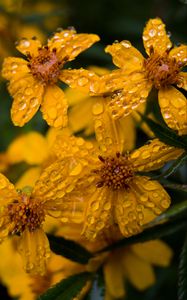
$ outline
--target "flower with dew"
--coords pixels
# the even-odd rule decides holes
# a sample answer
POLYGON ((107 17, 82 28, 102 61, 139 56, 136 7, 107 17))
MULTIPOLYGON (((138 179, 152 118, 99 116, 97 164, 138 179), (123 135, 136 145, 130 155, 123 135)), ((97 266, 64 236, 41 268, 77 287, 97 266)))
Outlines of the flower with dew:
POLYGON ((144 225, 148 223, 170 206, 170 197, 158 181, 152 180, 146 176, 140 176, 138 172, 147 172, 158 169, 168 161, 176 158, 184 152, 182 150, 164 144, 157 139, 154 140, 131 153, 125 152, 124 145, 124 136, 120 126, 119 120, 114 121, 103 102, 101 101, 94 105, 93 110, 95 121, 95 128, 96 136, 99 147, 94 146, 91 142, 86 142, 80 138, 70 137, 65 140, 63 136, 59 136, 54 145, 54 151, 58 159, 55 163, 46 168, 41 179, 41 184, 46 186, 46 182, 50 177, 51 179, 47 189, 56 191, 59 198, 63 198, 63 215, 62 222, 83 223, 82 235, 87 237, 89 240, 93 240, 107 228, 114 224, 118 225, 123 236, 128 237, 141 231, 144 225), (53 172, 58 169, 57 175, 53 172))
MULTIPOLYGON (((85 86, 81 86, 76 74, 70 71, 66 82, 73 88, 77 87, 93 95, 110 95, 109 108, 113 117, 118 118, 122 116, 126 116, 138 108, 140 104, 145 102, 150 92, 153 87, 158 90, 158 100, 164 120, 171 129, 177 130, 180 135, 187 134, 187 101, 183 93, 176 88, 177 87, 187 90, 187 73, 181 70, 187 65, 187 45, 173 46, 166 32, 164 23, 158 18, 148 20, 143 33, 143 43, 148 57, 144 58, 140 52, 132 46, 130 42, 125 40, 106 47, 106 52, 112 54, 113 62, 119 68, 113 71, 109 74, 103 75, 100 79, 100 84, 93 75, 92 79, 85 86)), ((87 74, 84 70, 80 76, 88 78, 87 74)))
MULTIPOLYGON (((17 48, 22 54, 26 56, 26 60, 21 58, 13 57, 9 57, 4 60, 2 72, 2 76, 6 79, 10 81, 8 88, 9 91, 14 100, 11 110, 11 117, 14 124, 18 126, 22 126, 32 118, 41 106, 43 117, 49 125, 60 128, 67 125, 67 101, 64 93, 61 88, 59 88, 57 84, 60 79, 63 83, 67 70, 63 69, 65 63, 73 60, 76 56, 89 47, 94 43, 99 40, 99 36, 92 34, 77 34, 75 30, 72 28, 68 30, 63 30, 55 33, 46 46, 42 46, 41 42, 37 39, 23 39, 18 43, 17 48)), ((79 74, 79 70, 73 70, 76 72, 79 74)))
POLYGON ((52 200, 53 196, 53 190, 45 193, 46 187, 42 186, 39 179, 34 188, 26 187, 21 190, 16 190, 14 186, 4 175, 0 174, 0 243, 2 242, 8 237, 12 235, 16 235, 19 237, 18 250, 21 254, 26 272, 33 274, 45 274, 47 262, 50 256, 49 242, 43 228, 47 217, 50 216, 61 217, 61 204, 52 200), (45 195, 46 196, 40 197, 38 193, 41 188, 45 195))

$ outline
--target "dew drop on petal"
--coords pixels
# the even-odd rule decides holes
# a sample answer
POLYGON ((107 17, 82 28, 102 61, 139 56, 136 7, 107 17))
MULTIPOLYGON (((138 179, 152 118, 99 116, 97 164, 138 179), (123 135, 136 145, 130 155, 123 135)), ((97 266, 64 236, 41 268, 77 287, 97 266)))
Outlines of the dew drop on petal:
POLYGON ((97 103, 93 106, 93 110, 92 111, 94 115, 98 115, 102 113, 103 113, 103 109, 104 109, 102 104, 101 103, 97 103))

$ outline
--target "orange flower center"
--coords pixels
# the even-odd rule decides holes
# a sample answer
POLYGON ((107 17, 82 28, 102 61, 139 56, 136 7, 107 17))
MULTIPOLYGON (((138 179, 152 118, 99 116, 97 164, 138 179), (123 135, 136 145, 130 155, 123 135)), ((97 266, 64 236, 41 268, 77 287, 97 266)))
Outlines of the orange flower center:
POLYGON ((39 55, 35 57, 31 57, 28 65, 30 69, 33 76, 44 84, 53 84, 57 82, 60 74, 60 70, 63 64, 60 60, 59 62, 56 52, 56 51, 55 47, 52 51, 46 46, 47 47, 40 48, 38 49, 39 55))
POLYGON ((112 190, 127 189, 129 188, 129 184, 132 179, 134 175, 134 174, 131 163, 130 163, 128 155, 121 155, 120 153, 116 153, 116 157, 107 157, 105 158, 101 156, 98 157, 103 164, 100 169, 93 171, 99 175, 100 179, 97 183, 97 187, 99 188, 103 186, 106 186, 112 189, 112 190))
POLYGON ((12 230, 12 234, 20 234, 27 228, 28 228, 30 232, 31 232, 40 227, 45 218, 44 210, 43 207, 40 202, 21 192, 21 201, 16 200, 12 203, 8 205, 7 209, 7 213, 11 223, 14 225, 12 230))
POLYGON ((164 55, 160 56, 159 54, 153 52, 150 56, 150 57, 146 59, 144 64, 146 71, 147 78, 152 82, 155 87, 155 88, 160 89, 161 87, 165 87, 169 85, 178 83, 179 79, 178 75, 180 70, 181 64, 177 63, 175 59, 169 58, 167 51, 164 55))

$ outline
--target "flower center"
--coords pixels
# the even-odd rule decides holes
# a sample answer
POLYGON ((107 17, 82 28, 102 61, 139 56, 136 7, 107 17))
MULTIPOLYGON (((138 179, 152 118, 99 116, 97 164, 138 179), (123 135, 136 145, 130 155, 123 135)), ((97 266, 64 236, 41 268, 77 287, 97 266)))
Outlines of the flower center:
POLYGON ((39 55, 35 57, 30 57, 30 61, 28 65, 30 69, 33 76, 44 84, 53 84, 57 82, 60 74, 60 70, 63 64, 62 62, 58 60, 58 58, 56 54, 56 50, 55 48, 51 51, 47 46, 38 49, 39 55))
POLYGON ((10 222, 14 225, 12 230, 12 234, 20 234, 27 228, 28 228, 30 232, 31 232, 40 227, 43 222, 45 218, 44 210, 40 202, 21 192, 21 201, 16 200, 12 203, 8 205, 7 210, 8 208, 8 216, 10 220, 10 222))
POLYGON ((100 179, 97 183, 97 187, 99 188, 103 186, 106 186, 112 189, 112 190, 127 189, 129 188, 129 184, 132 179, 134 175, 134 174, 131 163, 130 163, 128 155, 121 155, 120 153, 116 153, 116 157, 107 157, 105 158, 101 156, 98 157, 103 164, 100 169, 94 170, 95 173, 99 175, 100 179))
POLYGON ((155 53, 152 50, 152 53, 149 58, 146 59, 144 63, 145 69, 146 69, 146 73, 148 80, 150 80, 157 89, 168 86, 169 85, 178 83, 179 79, 179 76, 178 76, 181 66, 179 63, 177 63, 175 59, 169 58, 168 53, 164 53, 161 57, 159 54, 155 53))

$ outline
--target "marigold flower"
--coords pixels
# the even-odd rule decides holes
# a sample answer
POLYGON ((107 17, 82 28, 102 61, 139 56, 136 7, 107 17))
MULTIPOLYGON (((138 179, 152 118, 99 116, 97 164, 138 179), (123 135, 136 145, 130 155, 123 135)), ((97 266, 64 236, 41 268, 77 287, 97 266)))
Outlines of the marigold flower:
POLYGON ((90 143, 86 142, 82 139, 72 137, 66 140, 59 136, 54 146, 54 150, 59 160, 46 169, 40 182, 44 185, 48 177, 53 179, 48 185, 48 189, 54 189, 57 193, 59 197, 63 197, 63 222, 84 223, 82 234, 91 240, 95 239, 103 230, 115 223, 117 223, 122 234, 127 237, 141 231, 145 225, 170 206, 170 198, 162 186, 156 181, 144 176, 139 176, 138 172, 146 172, 160 168, 168 161, 174 159, 182 154, 182 150, 164 144, 157 139, 131 153, 124 153, 124 140, 123 131, 120 130, 119 122, 111 119, 110 114, 104 106, 102 102, 98 102, 93 108, 96 136, 99 145, 99 149, 90 143), (53 173, 58 168, 58 175, 53 173))
POLYGON ((57 85, 58 80, 64 81, 64 77, 69 70, 62 70, 65 63, 72 60, 83 51, 91 46, 95 42, 99 40, 99 36, 92 34, 77 34, 73 28, 55 33, 46 46, 42 46, 38 39, 23 39, 18 43, 17 48, 22 54, 26 55, 27 61, 21 58, 9 57, 4 60, 2 73, 3 77, 10 81, 8 89, 14 99, 11 111, 11 115, 13 123, 18 126, 22 126, 30 120, 40 107, 44 118, 49 125, 56 127, 64 127, 67 123, 67 102, 64 93, 57 85))
POLYGON ((187 45, 182 45, 172 48, 172 44, 165 30, 165 26, 159 17, 148 21, 143 33, 143 39, 144 45, 148 58, 145 59, 139 51, 132 46, 130 42, 125 40, 119 43, 115 43, 106 47, 106 52, 111 54, 114 63, 119 69, 112 71, 110 74, 102 76, 100 80, 96 78, 96 75, 91 78, 88 77, 88 72, 84 71, 77 79, 77 74, 70 70, 66 82, 73 88, 77 88, 93 95, 103 95, 110 96, 111 100, 109 106, 113 117, 118 118, 122 116, 126 116, 136 109, 140 104, 145 102, 152 87, 158 88, 158 97, 159 103, 164 120, 170 128, 177 130, 180 135, 187 134, 187 101, 185 96, 177 89, 173 85, 187 90, 187 73, 180 70, 187 64, 187 45), (90 79, 85 86, 80 86, 80 77, 90 79))
POLYGON ((26 188, 17 191, 15 188, 4 175, 0 174, 0 200, 1 204, 0 209, 0 243, 10 235, 19 235, 19 242, 18 249, 23 259, 24 265, 24 269, 28 272, 34 274, 38 273, 42 275, 45 273, 47 260, 50 256, 49 242, 43 230, 44 222, 47 216, 51 216, 54 211, 55 216, 61 217, 60 204, 51 200, 53 192, 51 189, 50 194, 46 191, 46 196, 41 198, 38 194, 38 189, 42 189, 44 193, 45 187, 40 184, 40 180, 39 179, 32 191, 31 188, 26 188))

